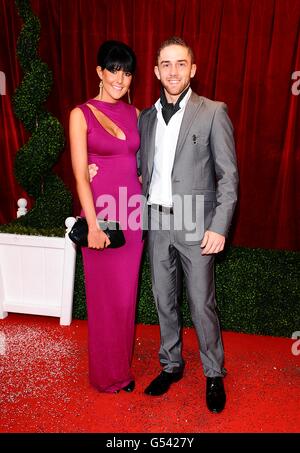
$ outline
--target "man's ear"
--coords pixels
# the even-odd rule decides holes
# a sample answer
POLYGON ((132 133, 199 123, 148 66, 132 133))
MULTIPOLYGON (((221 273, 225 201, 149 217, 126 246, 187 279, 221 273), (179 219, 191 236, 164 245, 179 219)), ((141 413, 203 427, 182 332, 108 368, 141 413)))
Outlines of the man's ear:
POLYGON ((155 66, 154 68, 154 72, 158 80, 160 80, 160 75, 158 67, 159 66, 155 66))
POLYGON ((196 64, 192 64, 191 70, 191 74, 190 76, 192 79, 195 75, 197 68, 196 64))

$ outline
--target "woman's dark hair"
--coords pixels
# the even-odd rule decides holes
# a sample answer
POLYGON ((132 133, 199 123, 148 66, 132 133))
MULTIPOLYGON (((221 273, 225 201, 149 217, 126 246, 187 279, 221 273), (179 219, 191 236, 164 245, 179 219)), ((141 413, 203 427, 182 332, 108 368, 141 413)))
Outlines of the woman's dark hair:
POLYGON ((110 71, 121 70, 125 72, 134 73, 136 68, 136 57, 134 52, 129 46, 124 43, 119 41, 110 40, 104 42, 100 47, 98 51, 97 58, 97 63, 102 69, 102 70, 106 69, 110 71))

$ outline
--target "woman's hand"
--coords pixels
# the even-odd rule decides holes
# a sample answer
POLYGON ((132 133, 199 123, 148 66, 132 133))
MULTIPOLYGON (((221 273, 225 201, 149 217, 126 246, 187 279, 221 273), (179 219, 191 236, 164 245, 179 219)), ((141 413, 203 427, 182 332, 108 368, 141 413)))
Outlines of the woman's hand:
POLYGON ((90 182, 92 182, 93 178, 97 175, 98 171, 98 166, 94 163, 88 165, 89 177, 90 182))
POLYGON ((93 249, 102 250, 107 247, 110 243, 110 241, 108 237, 100 228, 97 223, 97 225, 93 228, 89 228, 88 237, 88 247, 93 249))

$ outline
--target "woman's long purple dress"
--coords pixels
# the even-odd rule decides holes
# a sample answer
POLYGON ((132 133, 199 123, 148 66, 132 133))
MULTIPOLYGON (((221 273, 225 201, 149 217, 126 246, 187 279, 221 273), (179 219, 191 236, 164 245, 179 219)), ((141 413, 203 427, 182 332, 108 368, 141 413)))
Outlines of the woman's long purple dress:
POLYGON ((82 248, 84 267, 88 320, 89 372, 91 384, 101 392, 115 392, 128 384, 133 378, 130 370, 133 348, 135 315, 139 269, 143 245, 140 223, 140 215, 141 187, 137 174, 136 153, 139 147, 139 137, 136 112, 134 107, 121 101, 110 103, 93 99, 80 106, 87 122, 87 138, 88 162, 98 164, 98 172, 91 182, 91 187, 98 217, 113 220, 119 220, 125 235, 126 245, 116 249, 106 249, 102 251, 86 248, 82 248), (86 103, 94 106, 112 120, 125 134, 126 140, 117 138, 104 129, 86 103))

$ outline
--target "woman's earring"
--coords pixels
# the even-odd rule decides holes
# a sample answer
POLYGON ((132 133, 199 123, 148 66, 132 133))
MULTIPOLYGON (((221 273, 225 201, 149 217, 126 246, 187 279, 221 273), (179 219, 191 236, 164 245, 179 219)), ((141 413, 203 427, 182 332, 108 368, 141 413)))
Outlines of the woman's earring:
POLYGON ((100 80, 99 86, 100 90, 99 93, 100 101, 102 99, 103 87, 103 82, 104 81, 100 80))
POLYGON ((130 91, 130 90, 129 88, 127 93, 128 97, 128 103, 131 104, 130 91))

